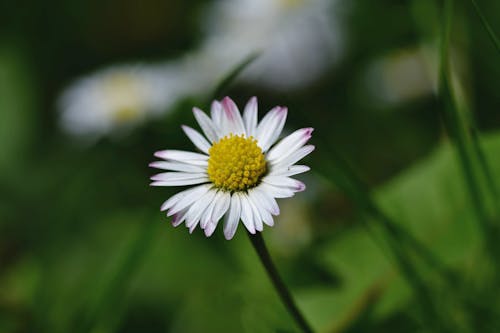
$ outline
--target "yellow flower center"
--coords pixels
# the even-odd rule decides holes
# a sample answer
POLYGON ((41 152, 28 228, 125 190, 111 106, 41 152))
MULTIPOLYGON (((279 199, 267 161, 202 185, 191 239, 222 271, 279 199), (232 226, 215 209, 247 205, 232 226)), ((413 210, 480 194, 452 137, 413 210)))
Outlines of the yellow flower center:
POLYGON ((243 191, 248 189, 257 185, 261 177, 267 170, 265 158, 263 153, 256 140, 252 136, 247 138, 244 135, 238 136, 231 134, 221 139, 212 146, 209 150, 208 168, 207 172, 210 180, 214 183, 216 187, 229 191, 243 191))
POLYGON ((300 5, 305 1, 302 0, 280 0, 280 4, 285 8, 294 8, 300 5))
POLYGON ((125 123, 131 122, 131 121, 136 119, 140 117, 140 113, 137 108, 127 107, 123 107, 119 109, 114 113, 114 118, 116 122, 120 124, 125 123))

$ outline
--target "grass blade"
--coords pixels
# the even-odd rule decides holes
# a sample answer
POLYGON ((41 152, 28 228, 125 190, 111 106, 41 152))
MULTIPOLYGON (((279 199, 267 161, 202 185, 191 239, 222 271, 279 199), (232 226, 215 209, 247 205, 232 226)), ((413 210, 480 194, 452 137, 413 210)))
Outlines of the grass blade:
POLYGON ((477 3, 476 0, 471 0, 473 6, 477 14, 478 15, 483 26, 487 32, 491 40, 499 53, 500 53, 500 40, 497 36, 488 22, 485 16, 482 12, 477 3))
POLYGON ((257 59, 260 54, 259 52, 255 52, 246 57, 242 62, 237 65, 224 77, 222 79, 210 95, 210 99, 208 104, 213 100, 219 98, 223 94, 224 94, 227 89, 233 82, 241 73, 245 69, 252 63, 257 59))

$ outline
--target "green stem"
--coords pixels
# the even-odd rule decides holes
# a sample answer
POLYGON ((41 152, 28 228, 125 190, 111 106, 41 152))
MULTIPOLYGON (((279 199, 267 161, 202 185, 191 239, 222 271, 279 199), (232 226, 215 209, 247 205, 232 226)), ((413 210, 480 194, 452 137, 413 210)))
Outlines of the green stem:
POLYGON ((442 116, 447 130, 452 138, 457 150, 458 156, 469 192, 480 226, 491 254, 493 255, 496 243, 494 230, 488 218, 488 214, 482 194, 479 178, 475 171, 473 155, 468 144, 468 140, 467 131, 460 116, 453 94, 449 74, 449 61, 448 57, 449 45, 449 38, 450 34, 453 9, 453 0, 446 0, 444 6, 444 17, 442 29, 440 59, 439 80, 439 88, 440 98, 442 105, 442 116))
POLYGON ((248 233, 249 238, 263 265, 283 303, 302 331, 308 333, 312 333, 313 331, 311 327, 307 322, 295 303, 291 294, 281 278, 273 262, 263 239, 261 233, 252 234, 248 233))

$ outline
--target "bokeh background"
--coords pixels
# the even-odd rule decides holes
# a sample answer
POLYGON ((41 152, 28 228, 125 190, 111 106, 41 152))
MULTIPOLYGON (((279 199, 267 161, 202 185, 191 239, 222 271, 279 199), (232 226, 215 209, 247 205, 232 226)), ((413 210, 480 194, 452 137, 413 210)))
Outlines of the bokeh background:
MULTIPOLYGON (((399 1, 255 0, 33 1, 1 2, 0 12, 0 332, 294 332, 298 330, 277 297, 241 226, 233 240, 225 241, 220 228, 208 239, 199 228, 192 235, 183 227, 173 228, 158 207, 177 190, 148 187, 154 151, 169 148, 192 150, 179 125, 196 126, 191 110, 194 105, 208 111, 209 100, 229 95, 242 107, 251 96, 259 96, 260 115, 277 104, 290 108, 286 130, 314 126, 313 142, 318 149, 305 160, 314 170, 302 177, 309 189, 288 200, 282 200, 277 225, 263 232, 278 269, 314 328, 322 332, 421 332, 426 323, 417 309, 415 291, 402 275, 384 241, 383 231, 366 229, 366 224, 377 226, 376 218, 349 189, 354 177, 364 183, 365 194, 395 223, 412 234, 470 286, 468 296, 477 307, 439 306, 445 318, 464 318, 476 308, 500 309, 482 247, 483 239, 463 172, 442 118, 438 87, 439 39, 443 3, 430 0, 399 1), (147 91, 128 105, 119 103, 137 92, 136 83, 147 91), (117 87, 105 80, 115 72, 125 72, 117 87), (240 71, 233 71, 253 54, 259 55, 240 71), (89 90, 75 88, 85 80, 89 90)), ((450 48, 452 87, 456 102, 477 131, 475 138, 492 173, 484 183, 500 182, 500 57, 469 1, 455 1, 450 48)), ((500 32, 500 1, 478 1, 494 31, 500 32)), ((442 302, 451 295, 421 263, 422 277, 442 302)), ((479 309, 472 323, 487 322, 488 314, 479 309)), ((490 208, 499 202, 489 198, 490 208)))

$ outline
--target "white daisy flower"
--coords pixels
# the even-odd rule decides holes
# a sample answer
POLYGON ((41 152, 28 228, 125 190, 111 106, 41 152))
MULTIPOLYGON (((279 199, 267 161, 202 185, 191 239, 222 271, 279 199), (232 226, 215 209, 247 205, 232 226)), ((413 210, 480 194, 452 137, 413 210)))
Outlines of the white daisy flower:
POLYGON ((340 24, 333 9, 334 0, 223 0, 216 1, 206 17, 209 34, 199 50, 200 56, 213 64, 207 68, 207 72, 222 73, 226 72, 254 52, 261 52, 259 56, 242 74, 242 80, 260 84, 275 90, 289 90, 303 87, 315 80, 339 58, 343 47, 340 24))
POLYGON ((276 107, 269 111, 258 124, 257 117, 257 100, 254 96, 247 104, 242 115, 233 101, 227 97, 220 102, 216 101, 212 103, 210 117, 198 108, 193 109, 194 115, 204 135, 186 125, 182 127, 185 133, 201 153, 173 150, 157 151, 155 156, 164 160, 151 163, 151 167, 167 170, 152 177, 152 186, 179 186, 196 185, 171 197, 162 205, 161 210, 167 212, 167 216, 173 216, 173 225, 177 226, 184 222, 191 232, 199 225, 204 231, 207 237, 212 235, 220 219, 225 215, 224 231, 225 239, 233 238, 240 220, 251 234, 263 230, 263 224, 274 226, 273 216, 279 215, 280 210, 275 199, 291 197, 297 192, 303 191, 306 187, 303 183, 290 177, 310 170, 307 166, 294 164, 314 150, 314 145, 305 145, 311 137, 312 128, 299 129, 277 143, 278 138, 283 129, 287 115, 287 107, 276 107))
POLYGON ((368 90, 370 103, 376 102, 382 106, 395 105, 435 94, 437 93, 438 81, 438 65, 436 59, 438 59, 437 53, 435 47, 423 45, 416 48, 399 49, 391 52, 384 56, 376 60, 370 65, 366 74, 366 83, 368 90))
POLYGON ((61 126, 68 132, 75 135, 100 136, 114 131, 133 127, 151 117, 160 114, 179 99, 179 97, 189 89, 186 85, 182 85, 179 78, 183 72, 182 66, 167 64, 165 65, 125 65, 108 68, 78 80, 68 87, 62 94, 59 101, 59 108, 61 112, 61 126))

